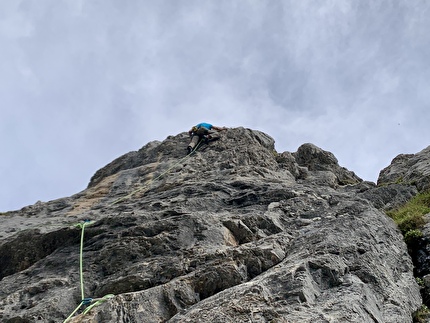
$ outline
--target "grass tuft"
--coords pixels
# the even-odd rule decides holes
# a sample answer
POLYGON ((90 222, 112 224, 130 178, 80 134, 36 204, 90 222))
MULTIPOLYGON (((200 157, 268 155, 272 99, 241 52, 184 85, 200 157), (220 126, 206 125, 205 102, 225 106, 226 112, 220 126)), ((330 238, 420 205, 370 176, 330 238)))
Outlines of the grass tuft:
POLYGON ((423 323, 428 322, 428 319, 430 315, 430 311, 428 307, 427 306, 423 304, 413 315, 413 322, 419 323, 423 323))
POLYGON ((428 191, 417 195, 404 205, 397 209, 393 210, 387 211, 388 216, 390 216, 395 222, 405 237, 408 235, 412 237, 416 237, 420 234, 416 231, 419 230, 424 226, 426 222, 424 216, 425 215, 430 212, 430 191, 428 191))

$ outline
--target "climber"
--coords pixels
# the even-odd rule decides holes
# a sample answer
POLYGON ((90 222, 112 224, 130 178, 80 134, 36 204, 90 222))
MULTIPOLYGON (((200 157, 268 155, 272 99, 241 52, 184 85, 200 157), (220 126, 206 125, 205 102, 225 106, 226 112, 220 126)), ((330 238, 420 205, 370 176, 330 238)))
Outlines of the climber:
POLYGON ((190 154, 193 150, 200 140, 205 140, 206 144, 210 140, 216 140, 220 137, 216 135, 214 130, 218 131, 222 131, 228 129, 225 127, 218 127, 208 123, 200 123, 195 126, 192 127, 188 132, 191 138, 191 141, 188 146, 187 149, 188 154, 190 154))

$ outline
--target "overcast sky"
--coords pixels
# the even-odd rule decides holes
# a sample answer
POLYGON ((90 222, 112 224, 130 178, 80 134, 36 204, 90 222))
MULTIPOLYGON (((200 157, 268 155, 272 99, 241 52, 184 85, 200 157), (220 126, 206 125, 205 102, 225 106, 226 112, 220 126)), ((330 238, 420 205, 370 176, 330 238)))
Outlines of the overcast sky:
POLYGON ((186 131, 195 123, 202 122, 231 127, 241 126, 263 131, 274 138, 277 152, 296 151, 301 144, 310 142, 334 154, 342 165, 364 179, 376 182, 379 172, 400 153, 416 153, 430 145, 429 109, 430 93, 430 0, 274 0, 254 1, 210 0, 181 1, 105 0, 0 0, 0 137, 1 147, 0 170, 0 211, 16 210, 39 201, 47 201, 75 194, 85 189, 91 177, 98 169, 127 152, 137 150, 147 143, 186 131))

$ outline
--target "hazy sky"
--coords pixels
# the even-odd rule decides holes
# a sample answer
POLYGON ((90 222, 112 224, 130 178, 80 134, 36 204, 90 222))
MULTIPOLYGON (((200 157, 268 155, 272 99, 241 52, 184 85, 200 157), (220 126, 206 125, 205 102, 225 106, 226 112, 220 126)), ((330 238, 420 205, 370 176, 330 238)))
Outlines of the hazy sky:
POLYGON ((301 144, 310 142, 334 154, 341 164, 364 179, 376 182, 379 173, 399 153, 416 153, 430 145, 430 0, 266 0, 262 1, 204 0, 188 1, 98 0, 0 0, 0 133, 1 147, 0 170, 0 211, 14 210, 33 203, 72 195, 84 189, 95 171, 123 154, 140 148, 147 143, 186 131, 198 121, 233 127, 241 126, 266 132, 274 138, 277 151, 296 151, 301 144))

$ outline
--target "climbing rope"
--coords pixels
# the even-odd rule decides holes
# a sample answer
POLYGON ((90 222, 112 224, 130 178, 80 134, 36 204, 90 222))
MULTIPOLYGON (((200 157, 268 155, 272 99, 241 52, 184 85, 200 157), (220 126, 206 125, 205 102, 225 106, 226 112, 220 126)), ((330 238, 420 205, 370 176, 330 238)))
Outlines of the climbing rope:
POLYGON ((190 157, 199 147, 204 140, 202 139, 201 139, 193 150, 186 156, 181 159, 175 163, 165 171, 155 178, 150 180, 146 183, 140 187, 123 197, 117 199, 110 204, 111 206, 118 203, 130 198, 135 194, 147 188, 153 182, 161 178, 168 173, 175 167, 190 157))
POLYGON ((79 269, 80 273, 80 281, 81 297, 81 301, 72 313, 65 319, 63 323, 65 323, 72 318, 75 313, 84 305, 88 305, 93 302, 95 303, 87 307, 83 313, 84 316, 87 313, 95 306, 99 305, 108 299, 115 296, 112 294, 108 294, 101 298, 97 299, 89 298, 85 298, 84 293, 83 267, 83 253, 84 235, 85 225, 90 225, 94 222, 87 220, 83 221, 85 222, 75 225, 83 230, 81 230, 80 253, 80 258, 79 256, 80 265, 79 269))
MULTIPOLYGON (((97 299, 89 298, 85 298, 84 291, 83 268, 83 252, 84 236, 85 226, 90 225, 94 223, 88 220, 83 221, 85 222, 75 225, 81 229, 80 254, 79 262, 80 260, 80 281, 81 297, 81 301, 75 309, 63 322, 64 323, 70 320, 73 316, 81 307, 85 305, 90 305, 81 313, 84 315, 90 311, 94 307, 101 304, 110 298, 115 296, 112 294, 105 295, 104 297, 97 299)), ((144 185, 131 192, 131 193, 112 202, 111 205, 116 204, 131 197, 138 192, 146 188, 154 181, 159 179, 171 171, 172 169, 195 153, 195 152, 200 146, 203 141, 204 140, 200 140, 194 149, 186 156, 181 159, 166 170, 154 179, 152 179, 144 185)))

